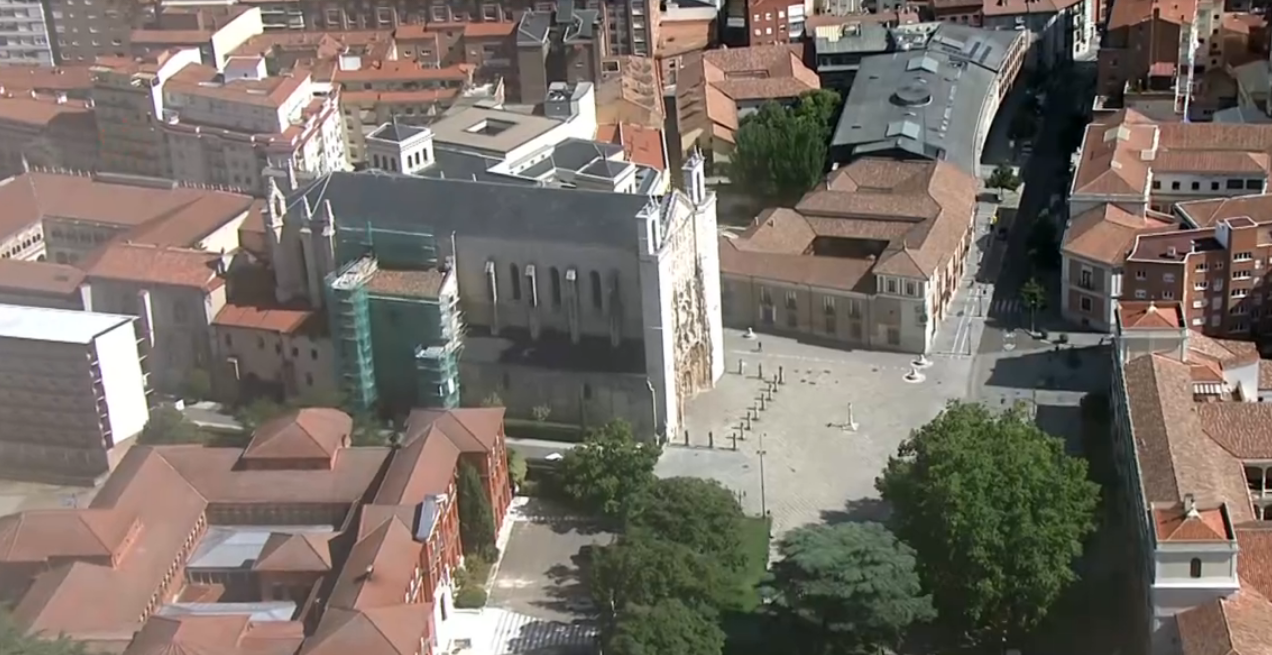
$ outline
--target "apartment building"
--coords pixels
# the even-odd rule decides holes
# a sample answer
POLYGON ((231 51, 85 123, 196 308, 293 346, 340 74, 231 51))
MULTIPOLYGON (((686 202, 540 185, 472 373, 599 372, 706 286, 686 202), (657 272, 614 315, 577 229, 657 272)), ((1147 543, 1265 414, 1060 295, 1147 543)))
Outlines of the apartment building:
POLYGON ((92 67, 94 112, 97 119, 101 170, 122 172, 154 177, 168 177, 171 169, 167 147, 161 123, 164 109, 163 85, 186 66, 199 63, 200 55, 197 50, 190 49, 163 53, 143 59, 117 58, 100 58, 92 67))
MULTIPOLYGON (((901 25, 912 25, 921 22, 916 11, 899 11, 870 14, 844 15, 825 14, 810 16, 808 22, 810 51, 809 58, 819 77, 823 88, 833 89, 843 95, 849 92, 864 59, 871 56, 892 53, 895 44, 888 31, 901 25)), ((979 24, 979 18, 969 24, 974 26, 979 24)))
POLYGON ((266 167, 319 174, 348 166, 338 103, 340 94, 329 84, 316 82, 310 72, 301 68, 279 76, 269 76, 262 58, 229 58, 225 70, 203 65, 197 49, 167 51, 155 57, 132 60, 101 60, 93 69, 96 76, 94 99, 101 144, 102 169, 263 192, 266 167))
POLYGON ((465 64, 458 64, 445 68, 430 68, 411 60, 384 60, 366 61, 355 55, 341 56, 333 78, 341 89, 341 101, 348 158, 352 163, 366 163, 366 135, 384 123, 399 117, 406 122, 425 122, 439 115, 467 90, 473 87, 473 69, 465 64))
POLYGON ((740 120, 767 102, 789 103, 804 93, 821 87, 817 75, 806 67, 801 58, 801 48, 792 44, 746 48, 729 48, 685 55, 678 71, 674 98, 676 132, 667 136, 674 157, 686 161, 690 152, 700 151, 711 167, 716 162, 726 162, 735 145, 740 120))
POLYGON ((630 160, 623 145, 597 140, 595 91, 590 83, 553 85, 541 116, 503 110, 474 107, 454 111, 426 127, 387 123, 367 137, 367 159, 371 169, 435 178, 466 179, 515 184, 561 187, 660 196, 671 185, 663 164, 655 166, 630 160))
POLYGON ((1050 70, 1081 58, 1094 56, 1099 44, 1097 32, 1099 0, 984 0, 981 10, 981 27, 998 30, 1023 30, 1029 35, 1024 66, 1030 70, 1050 70))
POLYGON ((15 0, 0 8, 0 66, 15 65, 27 65, 50 66, 55 63, 55 46, 48 30, 48 9, 44 3, 15 0))
MULTIPOLYGON (((1203 225, 1193 222, 1188 211, 1201 212, 1193 201, 1231 198, 1267 192, 1269 151, 1272 146, 1272 126, 1189 123, 1155 123, 1133 110, 1124 110, 1087 127, 1070 191, 1068 214, 1073 217, 1063 239, 1063 282, 1062 309, 1069 319, 1102 330, 1112 329, 1117 298, 1129 298, 1124 267, 1142 233, 1169 231, 1179 224, 1187 228, 1213 227, 1215 218, 1203 225)), ((1144 252, 1159 238, 1147 239, 1144 252)))
POLYGON ((164 6, 158 13, 154 24, 144 29, 132 30, 129 39, 129 55, 135 58, 153 56, 171 49, 197 49, 203 62, 220 70, 224 69, 231 54, 249 40, 263 33, 264 28, 259 8, 232 5, 225 7, 173 8, 164 6))
POLYGON ((759 46, 785 44, 799 41, 804 36, 805 8, 804 2, 791 2, 791 0, 748 0, 746 5, 747 19, 746 27, 749 46, 759 46))
MULTIPOLYGON (((463 630, 453 613, 453 575, 461 560, 456 479, 460 465, 472 465, 483 479, 497 530, 503 525, 511 498, 501 408, 414 412, 407 421, 400 447, 350 447, 352 418, 336 409, 302 409, 258 427, 247 448, 133 447, 87 508, 24 512, 0 518, 0 537, 13 546, 0 555, 0 579, 15 602, 14 619, 28 633, 71 637, 91 649, 137 655, 163 650, 231 653, 246 650, 271 655, 347 653, 351 643, 367 655, 429 655, 452 652, 459 641, 479 636, 463 630), (109 589, 112 602, 104 605, 92 600, 109 589)), ((580 630, 574 641, 595 637, 580 630)))
POLYGON ((808 193, 793 209, 765 209, 741 235, 720 237, 722 311, 725 324, 735 328, 812 336, 857 347, 927 354, 939 324, 946 315, 962 275, 965 256, 973 240, 976 179, 950 163, 862 159, 831 173, 824 186, 808 193))
POLYGON ((147 365, 143 363, 149 352, 132 316, 6 305, 0 305, 0 419, 7 427, 0 441, 0 465, 6 477, 57 483, 89 484, 108 471, 110 452, 139 433, 149 419, 147 365))
POLYGON ((153 22, 159 3, 142 2, 110 4, 104 4, 96 0, 49 0, 46 10, 50 19, 48 23, 56 32, 49 37, 56 37, 55 63, 66 65, 92 65, 98 57, 128 57, 132 31, 153 22))
MULTIPOLYGON (((463 405, 474 404, 496 393, 514 415, 530 417, 536 406, 593 424, 619 415, 641 435, 676 434, 688 399, 713 385, 723 372, 714 195, 707 191, 701 157, 686 166, 685 192, 673 191, 663 196, 476 181, 447 175, 445 179, 377 172, 332 174, 314 181, 289 198, 280 193, 271 199, 267 228, 280 301, 304 300, 318 308, 329 300, 322 291, 370 253, 380 260, 405 260, 414 270, 452 270, 460 291, 457 304, 463 323, 459 376, 463 405), (418 207, 442 208, 420 221, 418 207), (370 216, 364 210, 370 201, 383 209, 370 216)), ((337 366, 349 371, 376 347, 360 339, 358 350, 337 349, 337 366)), ((329 307, 333 334, 358 325, 332 302, 329 307)), ((351 398, 368 397, 362 384, 371 377, 361 373, 341 380, 351 398)), ((422 342, 420 367, 431 361, 422 342)))
POLYGON ((10 91, 6 89, 0 92, 0 176, 16 175, 31 167, 44 168, 58 168, 87 171, 96 169, 99 157, 96 118, 91 100, 69 99, 63 91, 50 95, 42 95, 35 91, 10 91))
POLYGON ((1130 0, 1115 2, 1111 8, 1104 39, 1098 55, 1097 91, 1103 96, 1120 96, 1131 84, 1131 90, 1140 91, 1152 90, 1167 91, 1186 88, 1195 44, 1201 36, 1198 30, 1198 0, 1167 2, 1159 0, 1130 0))
POLYGON ((526 104, 538 104, 546 98, 550 85, 557 82, 572 84, 602 80, 601 62, 608 53, 622 53, 607 38, 601 12, 596 9, 576 9, 570 1, 559 5, 555 11, 547 12, 534 11, 523 13, 518 24, 516 37, 519 102, 526 104))
POLYGON ((1188 328, 1186 308, 1181 303, 1126 301, 1119 307, 1111 403, 1116 464, 1122 484, 1110 501, 1136 532, 1127 546, 1136 565, 1128 570, 1133 586, 1142 593, 1130 628, 1142 652, 1194 655, 1211 652, 1257 652, 1272 639, 1266 628, 1272 616, 1264 564, 1272 554, 1272 532, 1268 531, 1267 452, 1270 405, 1259 402, 1267 369, 1252 343, 1213 339, 1188 328))

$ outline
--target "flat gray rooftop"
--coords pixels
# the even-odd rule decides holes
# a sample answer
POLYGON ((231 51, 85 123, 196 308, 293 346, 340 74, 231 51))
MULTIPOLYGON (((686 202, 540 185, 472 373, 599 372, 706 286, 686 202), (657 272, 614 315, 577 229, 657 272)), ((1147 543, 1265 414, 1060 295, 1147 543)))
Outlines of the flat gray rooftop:
POLYGON ((231 569, 248 568, 258 559, 271 533, 296 534, 327 534, 335 531, 332 525, 318 525, 302 526, 290 525, 288 526, 210 526, 187 562, 187 569, 231 569))
POLYGON ((435 143, 450 145, 486 153, 505 153, 516 148, 562 124, 559 120, 538 116, 527 115, 500 110, 474 107, 442 118, 428 126, 433 131, 435 143))

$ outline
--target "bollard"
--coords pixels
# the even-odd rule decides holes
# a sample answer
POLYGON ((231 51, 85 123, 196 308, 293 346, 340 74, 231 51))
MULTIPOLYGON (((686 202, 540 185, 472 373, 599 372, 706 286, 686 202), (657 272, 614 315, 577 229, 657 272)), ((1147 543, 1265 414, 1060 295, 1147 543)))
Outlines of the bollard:
POLYGON ((748 431, 752 430, 752 421, 750 416, 748 415, 746 419, 746 430, 748 431))
POLYGON ((737 449, 737 442, 738 438, 736 432, 731 432, 730 436, 732 443, 731 447, 735 452, 737 449))
POLYGON ((784 384, 784 366, 779 366, 778 371, 777 382, 780 384, 784 384))
POLYGON ((763 363, 761 362, 757 364, 758 378, 762 380, 764 379, 763 363))
POLYGON ((764 396, 761 396, 759 400, 759 408, 762 412, 766 410, 766 400, 764 396))
POLYGON ((709 430, 708 435, 708 447, 714 450, 714 439, 713 432, 709 430))
POLYGON ((745 375, 746 366, 746 362, 740 358, 738 361, 738 375, 745 375))
POLYGON ((690 444, 690 434, 689 430, 685 430, 684 442, 685 446, 689 446, 690 444))

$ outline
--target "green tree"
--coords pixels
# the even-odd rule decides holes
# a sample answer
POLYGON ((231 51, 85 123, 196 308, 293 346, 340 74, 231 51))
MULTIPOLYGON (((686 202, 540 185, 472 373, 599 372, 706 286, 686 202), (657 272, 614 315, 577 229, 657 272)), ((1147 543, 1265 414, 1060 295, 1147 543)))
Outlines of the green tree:
POLYGON ((823 139, 828 141, 833 131, 833 122, 841 105, 841 96, 833 90, 825 89, 819 89, 806 92, 799 97, 795 106, 795 112, 802 117, 808 118, 822 126, 823 139))
POLYGON ((1063 590, 1076 578, 1071 564, 1081 553, 1084 538, 1095 528, 1094 514, 1099 498, 1098 486, 1087 480, 1087 462, 1067 455, 1062 440, 1042 432, 1017 409, 999 415, 979 404, 955 402, 901 444, 875 485, 892 508, 895 534, 916 551, 921 579, 933 595, 941 624, 957 638, 997 647, 1014 640, 1040 623, 1063 590))
POLYGON ((633 437, 630 425, 624 421, 616 419, 590 432, 581 444, 565 453, 559 469, 559 477, 562 491, 582 508, 621 522, 633 504, 654 482, 653 471, 661 452, 657 445, 639 442, 633 437))
POLYGON ((1036 332, 1036 315, 1039 310, 1045 307, 1047 294, 1046 290, 1040 282, 1035 278, 1031 278, 1020 288, 1020 298, 1025 307, 1029 310, 1030 316, 1030 332, 1036 332))
POLYGON ((138 437, 138 444, 149 445, 195 444, 204 442, 204 435, 195 425, 188 421, 180 411, 170 406, 162 406, 151 410, 149 419, 138 437))
POLYGON ((480 475, 476 468, 466 460, 460 463, 458 491, 460 539, 465 556, 476 556, 492 562, 495 556, 496 540, 493 509, 480 475))
POLYGON ((507 450, 508 458, 508 472, 510 481, 515 489, 521 488, 525 481, 528 471, 527 463, 524 456, 518 451, 509 447, 507 450))
POLYGON ((209 399, 212 392, 212 387, 210 375, 206 370, 195 368, 188 373, 182 385, 182 396, 184 400, 191 401, 200 401, 209 399))
POLYGON ((725 641, 725 635, 712 617, 693 610, 676 599, 668 599, 651 606, 635 606, 630 608, 619 617, 604 652, 615 655, 721 655, 725 641))
POLYGON ((504 403, 501 397, 496 393, 493 392, 481 400, 480 406, 489 408, 498 407, 503 407, 504 403))
POLYGON ((1005 164, 999 164, 992 172, 986 182, 986 186, 990 188, 1011 191, 1018 189, 1022 182, 1020 178, 1012 168, 1005 164))
POLYGON ((787 534, 778 546, 782 556, 774 565, 769 581, 775 613, 791 622, 792 634, 806 641, 805 653, 878 653, 896 649, 912 624, 928 621, 935 617, 931 597, 922 592, 913 550, 902 543, 882 525, 875 523, 850 523, 837 525, 816 525, 799 528, 787 534))
POLYGON ((744 514, 734 494, 717 481, 703 478, 676 477, 656 480, 649 489, 630 519, 632 529, 643 530, 660 538, 684 545, 695 552, 708 556, 731 572, 738 572, 746 565, 746 555, 743 551, 741 524, 744 514))
POLYGON ((88 651, 83 644, 64 637, 60 637, 56 639, 46 639, 27 635, 25 631, 7 614, 2 614, 0 618, 0 655, 86 655, 88 651))
POLYGON ((701 611, 711 611, 724 605, 730 596, 728 581, 718 563, 684 545, 657 539, 646 533, 634 532, 619 538, 614 544, 595 549, 587 575, 588 588, 604 622, 608 625, 630 607, 654 605, 664 600, 675 599, 701 611))
POLYGON ((762 200, 791 207, 808 191, 822 180, 827 154, 826 127, 816 119, 821 110, 810 108, 805 114, 772 102, 761 107, 757 112, 743 119, 736 135, 735 149, 730 155, 727 171, 731 183, 762 200))
POLYGON ((286 407, 269 398, 258 398, 247 404, 239 406, 235 411, 234 418, 242 427, 244 431, 250 433, 262 424, 286 412, 286 407))

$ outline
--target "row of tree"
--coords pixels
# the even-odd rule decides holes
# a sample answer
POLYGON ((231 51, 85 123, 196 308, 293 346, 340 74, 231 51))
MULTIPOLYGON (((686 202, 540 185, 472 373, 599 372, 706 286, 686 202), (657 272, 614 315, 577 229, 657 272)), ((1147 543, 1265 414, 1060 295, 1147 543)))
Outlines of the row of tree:
POLYGON ((698 478, 657 479, 653 472, 660 453, 659 447, 635 440, 628 425, 616 420, 597 430, 564 457, 559 476, 565 495, 582 509, 604 518, 617 535, 611 544, 594 549, 585 565, 586 583, 601 620, 605 652, 614 655, 673 653, 680 655, 720 655, 726 637, 719 624, 720 614, 745 604, 747 559, 743 543, 743 512, 734 494, 715 481, 698 478))
POLYGON ((796 652, 835 653, 876 653, 895 649, 916 624, 930 623, 929 632, 945 647, 1017 645, 1039 626, 1067 586, 1077 578, 1073 566, 1094 526, 1099 487, 1088 479, 1086 461, 1066 454, 1062 441, 1041 431, 1018 409, 999 414, 973 403, 954 403, 903 443, 875 484, 892 511, 888 526, 872 523, 809 526, 789 533, 778 546, 782 557, 774 566, 770 584, 774 610, 787 626, 786 639, 802 645, 796 652))
MULTIPOLYGON (((1067 455, 1062 441, 1043 432, 1018 408, 1000 414, 975 403, 953 403, 902 444, 875 484, 892 513, 887 522, 805 526, 787 533, 778 545, 779 556, 763 586, 764 646, 802 653, 833 654, 879 653, 896 650, 919 625, 942 646, 995 646, 1018 643, 1037 628, 1075 576, 1073 564, 1093 528, 1100 490, 1088 479, 1086 461, 1067 455)), ((613 422, 564 457, 560 479, 566 495, 586 510, 608 518, 619 537, 593 554, 587 581, 602 620, 607 652, 625 655, 672 651, 680 655, 719 655, 724 642, 720 614, 744 608, 746 558, 741 527, 744 517, 733 493, 713 481, 693 478, 656 479, 652 473, 659 449, 634 441, 625 425, 613 422)))

